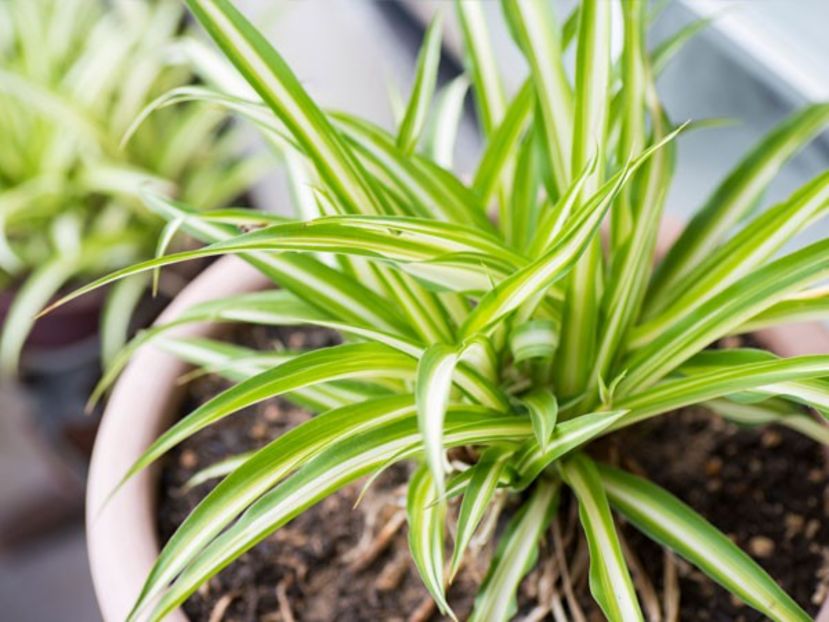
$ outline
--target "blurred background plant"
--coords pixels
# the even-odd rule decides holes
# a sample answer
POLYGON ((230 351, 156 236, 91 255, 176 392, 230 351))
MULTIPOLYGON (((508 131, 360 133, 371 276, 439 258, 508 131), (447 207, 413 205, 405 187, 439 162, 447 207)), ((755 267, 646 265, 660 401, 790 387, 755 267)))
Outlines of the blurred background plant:
MULTIPOLYGON (((0 4, 0 258, 0 317, 3 321, 0 360, 4 374, 14 373, 28 335, 35 329, 34 315, 62 288, 152 255, 164 223, 144 208, 138 195, 147 185, 206 209, 219 207, 241 196, 263 171, 263 158, 240 158, 246 140, 238 127, 229 125, 226 113, 197 103, 156 112, 145 119, 126 143, 121 141, 141 110, 158 95, 175 87, 204 82, 227 87, 233 72, 192 34, 179 2, 172 0, 146 2, 91 0, 6 0, 0 4)), ((125 281, 106 293, 100 331, 104 362, 126 339, 131 315, 147 290, 148 278, 125 281)), ((95 325, 99 308, 92 308, 82 319, 61 317, 63 324, 35 341, 48 348, 55 340, 64 345, 74 331, 83 331, 78 322, 95 325)), ((172 227, 161 237, 167 245, 175 231, 172 227)))
MULTIPOLYGON (((195 103, 159 110, 146 119, 136 119, 143 108, 170 88, 205 85, 231 93, 239 80, 234 71, 197 36, 179 0, 0 0, 0 406, 0 472, 15 474, 0 483, 0 552, 26 550, 82 518, 86 464, 99 417, 84 415, 84 401, 105 366, 132 330, 147 324, 203 264, 189 271, 166 271, 156 283, 157 295, 151 295, 152 277, 127 281, 59 315, 35 321, 37 313, 58 293, 137 260, 154 256, 159 242, 172 248, 186 248, 191 242, 144 207, 139 195, 148 188, 210 209, 231 203, 247 205, 249 188, 271 163, 266 155, 251 154, 249 136, 217 108, 195 103)), ((47 565, 67 581, 78 581, 85 573, 59 571, 59 560, 47 565)), ((4 571, 0 556, 0 588, 16 593, 4 571)), ((15 576, 24 565, 25 558, 14 563, 15 576)), ((44 619, 41 614, 30 613, 28 619, 44 619)), ((38 604, 29 599, 26 610, 38 604)), ((7 615, 20 620, 20 612, 7 615)))

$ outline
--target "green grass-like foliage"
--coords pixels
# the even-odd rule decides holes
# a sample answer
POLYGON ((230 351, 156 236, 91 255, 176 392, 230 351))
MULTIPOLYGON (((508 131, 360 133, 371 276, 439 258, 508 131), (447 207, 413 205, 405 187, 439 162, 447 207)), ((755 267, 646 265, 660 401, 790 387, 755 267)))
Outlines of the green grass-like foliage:
MULTIPOLYGON (((147 2, 95 0, 5 0, 0 3, 0 288, 14 291, 14 300, 2 331, 0 361, 5 372, 13 371, 35 314, 68 282, 86 281, 153 255, 164 221, 143 207, 139 194, 145 185, 205 208, 220 207, 244 191, 262 170, 262 161, 240 158, 240 130, 226 130, 229 113, 197 103, 152 114, 124 145, 120 142, 139 113, 158 95, 196 82, 222 84, 225 74, 238 80, 223 59, 195 36, 192 28, 185 25, 186 10, 175 0, 154 0, 147 2)), ((131 311, 148 284, 144 276, 117 284, 108 295, 102 331, 106 359, 123 346, 131 311)))
POLYGON ((781 166, 828 122, 829 105, 806 107, 774 130, 730 172, 660 263, 654 258, 659 226, 673 171, 677 127, 659 104, 653 75, 692 32, 647 49, 645 3, 623 2, 624 48, 615 62, 610 54, 610 1, 584 0, 570 18, 558 22, 546 0, 503 0, 504 17, 529 66, 529 77, 517 94, 504 93, 480 3, 461 0, 455 4, 467 53, 468 76, 450 84, 433 107, 440 21, 430 26, 397 135, 351 115, 321 110, 268 41, 226 0, 187 0, 191 11, 258 95, 249 101, 206 90, 190 95, 230 109, 251 121, 283 149, 301 217, 296 220, 230 210, 214 211, 149 193, 147 205, 207 245, 123 269, 83 290, 191 258, 236 253, 273 279, 279 289, 227 298, 193 307, 173 325, 204 320, 329 327, 343 333, 345 344, 310 352, 263 353, 208 340, 176 340, 164 325, 144 333, 118 357, 100 388, 108 387, 133 350, 150 340, 236 383, 179 421, 150 447, 126 477, 144 468, 189 435, 251 404, 282 394, 319 412, 259 451, 216 466, 208 476, 225 475, 164 546, 131 616, 159 621, 222 568, 310 506, 350 483, 400 460, 418 460, 407 501, 411 553, 424 582, 443 612, 452 616, 444 591, 463 561, 464 549, 494 501, 505 492, 525 501, 503 533, 471 618, 504 621, 515 612, 515 591, 532 564, 565 488, 576 498, 590 554, 590 589, 610 621, 644 619, 613 520, 619 515, 696 566, 748 604, 777 622, 810 619, 755 562, 690 507, 649 482, 593 461, 585 447, 596 438, 686 405, 702 404, 745 423, 777 422, 826 443, 826 428, 804 413, 804 405, 823 413, 829 405, 829 355, 782 358, 755 349, 705 349, 723 336, 827 314, 826 292, 818 286, 829 274, 829 240, 780 256, 784 244, 829 208, 829 172, 820 175, 779 204, 758 215, 753 208, 781 166), (467 79, 473 92, 485 141, 479 169, 468 183, 451 171, 452 146, 467 79), (462 496, 454 553, 445 559, 447 501, 462 496), (472 465, 447 464, 446 449, 470 445, 481 458, 472 465), (575 56, 574 76, 561 60, 569 48, 575 56))

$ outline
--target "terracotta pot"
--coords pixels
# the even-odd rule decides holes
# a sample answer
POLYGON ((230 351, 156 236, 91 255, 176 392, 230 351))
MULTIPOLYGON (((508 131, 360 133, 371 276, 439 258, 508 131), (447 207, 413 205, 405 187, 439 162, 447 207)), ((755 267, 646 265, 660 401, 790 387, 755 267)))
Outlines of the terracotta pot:
MULTIPOLYGON (((160 549, 156 526, 157 473, 150 469, 133 478, 101 511, 104 501, 121 476, 176 415, 182 393, 176 380, 188 367, 173 356, 148 346, 138 352, 117 383, 109 400, 97 438, 90 469, 87 498, 87 538, 92 575, 99 603, 106 622, 122 622, 129 611, 160 549)), ((263 289, 270 282, 236 257, 225 257, 211 266, 182 291, 161 316, 159 322, 169 321, 192 304, 241 292, 263 289)), ((786 356, 829 351, 829 332, 820 324, 805 324, 784 329, 764 331, 758 336, 774 350, 786 356)), ((214 324, 183 327, 177 335, 214 336, 222 329, 214 324)), ((185 615, 179 609, 166 619, 172 622, 187 622, 185 615)), ((829 600, 818 618, 819 622, 829 622, 829 600)))

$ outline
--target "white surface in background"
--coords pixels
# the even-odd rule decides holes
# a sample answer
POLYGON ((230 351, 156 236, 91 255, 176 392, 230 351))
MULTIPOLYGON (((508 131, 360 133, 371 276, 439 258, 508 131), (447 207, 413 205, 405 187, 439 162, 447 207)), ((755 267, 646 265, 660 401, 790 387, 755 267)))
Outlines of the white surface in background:
POLYGON ((712 25, 722 36, 722 41, 733 46, 736 56, 752 71, 760 74, 765 81, 777 81, 788 95, 807 101, 829 101, 829 38, 826 31, 829 26, 829 0, 680 0, 686 7, 699 16, 716 18, 712 25))

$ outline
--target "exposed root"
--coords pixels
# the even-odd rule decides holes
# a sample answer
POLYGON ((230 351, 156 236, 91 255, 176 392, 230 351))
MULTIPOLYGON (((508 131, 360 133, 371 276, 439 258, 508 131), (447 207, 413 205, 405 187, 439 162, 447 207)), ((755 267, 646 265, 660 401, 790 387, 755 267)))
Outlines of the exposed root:
POLYGON ((400 548, 395 555, 383 568, 374 583, 375 589, 381 592, 387 592, 397 588, 405 577, 409 569, 411 560, 409 552, 405 549, 400 548))
POLYGON ((586 618, 575 596, 573 588, 573 583, 565 557, 564 552, 570 538, 566 542, 562 537, 560 526, 558 518, 552 522, 554 550, 555 557, 561 576, 565 599, 574 622, 586 622, 586 618))
POLYGON ((555 601, 558 601, 558 608, 562 609, 560 599, 557 591, 555 585, 561 574, 558 565, 553 557, 548 557, 543 561, 538 575, 537 586, 537 597, 538 605, 531 610, 524 619, 523 622, 540 622, 546 618, 548 613, 555 610, 555 601))
POLYGON ((665 622, 679 622, 680 600, 680 590, 677 571, 676 557, 670 550, 664 549, 663 578, 663 600, 664 618, 665 622))
POLYGON ((228 608, 234 600, 238 597, 238 593, 234 592, 224 594, 221 598, 219 598, 212 609, 207 622, 221 622, 228 608))
POLYGON ((391 543, 394 537, 406 521, 406 515, 404 511, 399 510, 392 515, 374 539, 364 546, 358 546, 348 568, 353 572, 358 572, 370 566, 388 547, 391 543))
POLYGON ((436 610, 436 605, 431 596, 426 596, 410 615, 407 619, 407 622, 428 622, 436 610))
POLYGON ((585 539, 579 539, 576 550, 573 554, 569 570, 571 577, 571 581, 575 591, 581 593, 589 590, 589 551, 587 543, 585 539))
POLYGON ((279 582, 276 588, 276 595, 280 613, 283 622, 295 622, 295 618, 293 614, 290 602, 287 596, 287 582, 284 580, 279 582))
POLYGON ((557 594, 553 601, 551 612, 555 621, 556 622, 569 622, 560 599, 557 594))

